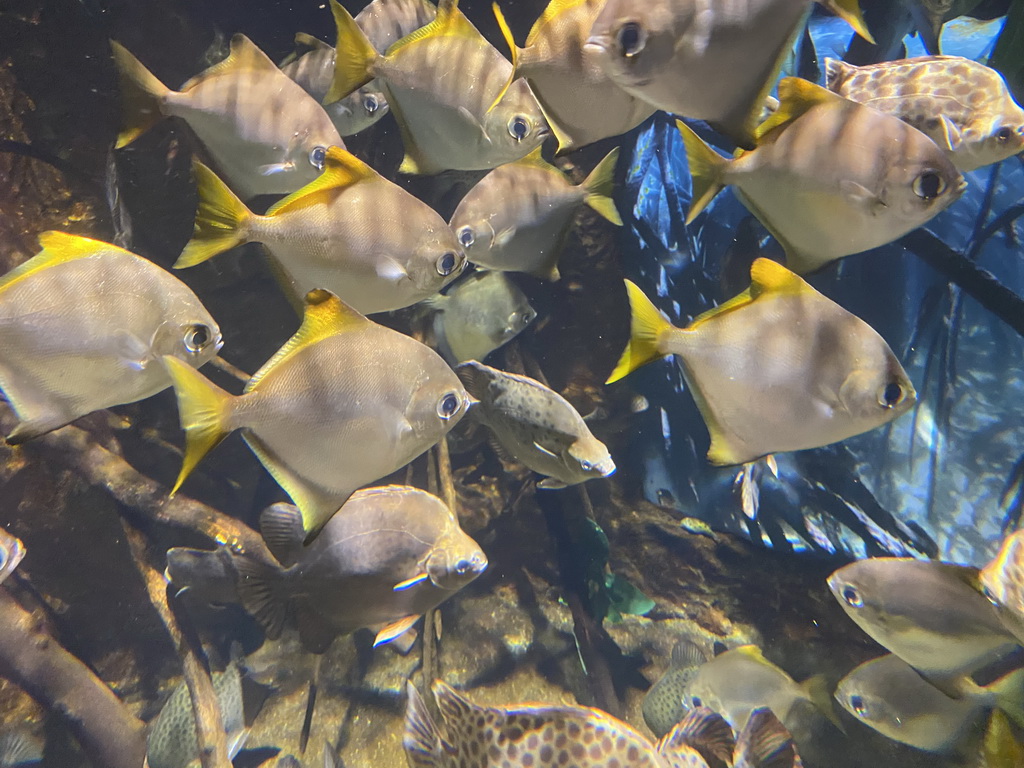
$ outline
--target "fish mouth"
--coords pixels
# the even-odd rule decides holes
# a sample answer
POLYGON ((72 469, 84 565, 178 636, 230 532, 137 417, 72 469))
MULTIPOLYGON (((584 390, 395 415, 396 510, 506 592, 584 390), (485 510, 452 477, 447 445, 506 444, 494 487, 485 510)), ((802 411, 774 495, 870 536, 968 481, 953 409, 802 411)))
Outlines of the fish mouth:
POLYGON ((584 53, 601 54, 610 51, 607 36, 599 35, 588 37, 583 46, 584 53))
POLYGON ((607 477, 615 473, 617 468, 612 459, 609 458, 594 465, 594 470, 599 473, 601 477, 607 477))

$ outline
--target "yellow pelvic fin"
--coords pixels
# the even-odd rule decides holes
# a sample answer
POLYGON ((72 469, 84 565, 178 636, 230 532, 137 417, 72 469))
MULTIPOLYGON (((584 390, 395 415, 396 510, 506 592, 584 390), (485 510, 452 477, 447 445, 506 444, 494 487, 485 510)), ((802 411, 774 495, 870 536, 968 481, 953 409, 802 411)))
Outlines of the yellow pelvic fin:
POLYGON ((687 154, 693 189, 690 208, 685 224, 691 223, 697 216, 725 186, 723 179, 724 172, 730 161, 718 154, 695 133, 691 128, 681 121, 677 120, 676 125, 683 139, 687 154))
POLYGON ((184 83, 180 88, 180 92, 186 92, 205 80, 243 70, 257 70, 261 69, 271 72, 276 71, 277 67, 269 57, 245 35, 238 33, 231 37, 229 55, 219 62, 209 67, 184 83))
POLYGON ((163 361, 172 381, 178 403, 180 424, 186 432, 186 448, 181 470, 171 492, 173 496, 201 459, 232 431, 227 422, 233 396, 216 386, 188 364, 172 356, 164 356, 163 361))
POLYGON ((331 104, 347 96, 373 79, 373 67, 379 57, 379 54, 349 12, 336 0, 330 0, 331 7, 337 30, 336 59, 334 76, 330 87, 323 101, 324 104, 331 104))
POLYGON ((198 161, 193 161, 193 168, 199 199, 192 237, 173 266, 177 269, 193 266, 203 262, 218 254, 249 241, 246 226, 253 215, 242 202, 212 170, 198 161))
POLYGON ((374 647, 392 641, 411 628, 420 617, 420 615, 410 615, 396 621, 388 625, 379 631, 376 636, 373 645, 374 647))
POLYGON ((116 141, 115 148, 121 148, 131 143, 150 128, 164 118, 161 109, 164 99, 171 91, 145 68, 138 59, 119 43, 112 41, 110 43, 119 80, 123 126, 116 141))
POLYGON ((818 0, 822 5, 847 22, 859 35, 870 43, 875 44, 875 40, 868 28, 861 9, 859 0, 818 0))
POLYGON ((499 104, 518 75, 518 67, 519 51, 511 31, 497 2, 493 2, 492 5, 493 12, 504 39, 510 50, 512 69, 508 79, 495 97, 487 112, 490 112, 499 104))
POLYGON ((546 161, 543 157, 543 145, 539 145, 525 156, 512 162, 519 166, 534 168, 547 171, 558 175, 565 178, 564 173, 556 166, 546 161))
POLYGON ((778 88, 779 108, 756 128, 755 139, 759 142, 769 133, 779 127, 791 123, 815 106, 845 100, 841 96, 811 82, 797 77, 782 78, 778 88))
POLYGON ((333 146, 328 149, 325 159, 323 171, 315 180, 279 201, 267 210, 266 216, 274 216, 321 202, 323 192, 331 190, 341 190, 366 179, 379 178, 377 172, 355 156, 340 147, 333 146))
POLYGON ((616 147, 608 153, 592 171, 583 183, 586 204, 592 208, 610 222, 618 226, 623 224, 612 197, 614 189, 614 176, 620 148, 616 147))
POLYGON ((663 356, 662 336, 674 328, 647 297, 640 288, 627 279, 625 283, 630 306, 631 320, 631 332, 629 341, 618 363, 605 383, 613 383, 646 364, 663 356))
POLYGON ((982 741, 978 765, 987 768, 1018 768, 1024 764, 1024 747, 1017 738, 1005 714, 997 708, 991 714, 988 725, 982 741))
POLYGON ((303 321, 297 332, 251 378, 244 391, 247 393, 255 389, 268 372, 280 365, 293 354, 330 336, 347 331, 369 326, 374 323, 343 302, 338 297, 326 290, 315 289, 306 294, 303 321))
POLYGON ((134 254, 119 247, 102 241, 58 231, 42 232, 38 237, 42 250, 19 266, 0 277, 0 292, 18 281, 52 266, 91 256, 101 251, 118 251, 139 258, 134 254))

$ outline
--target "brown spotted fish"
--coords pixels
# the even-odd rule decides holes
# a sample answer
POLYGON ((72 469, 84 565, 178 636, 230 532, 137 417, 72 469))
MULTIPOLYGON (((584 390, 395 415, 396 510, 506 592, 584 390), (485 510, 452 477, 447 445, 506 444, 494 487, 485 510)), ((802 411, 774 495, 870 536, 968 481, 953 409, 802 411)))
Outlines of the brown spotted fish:
POLYGON ((1024 150, 1024 110, 1014 100, 1002 75, 996 70, 969 59, 955 56, 928 56, 858 67, 835 59, 826 59, 827 86, 831 91, 885 113, 898 117, 927 135, 946 152, 959 170, 968 171, 1003 160, 1024 150))
POLYGON ((599 710, 575 706, 524 704, 490 707, 475 705, 441 681, 435 681, 432 691, 443 721, 443 728, 438 727, 412 683, 407 684, 408 697, 403 744, 411 768, 637 768, 705 768, 732 765, 737 768, 795 768, 801 764, 788 733, 768 709, 759 710, 736 742, 731 730, 722 718, 704 707, 695 710, 655 746, 631 726, 599 710))
POLYGON ((232 37, 230 56, 189 80, 177 91, 167 88, 128 51, 116 42, 111 44, 120 80, 124 126, 117 140, 118 149, 130 143, 164 117, 181 117, 200 139, 235 192, 247 199, 261 194, 287 194, 314 180, 322 168, 327 148, 345 145, 322 106, 286 75, 248 38, 240 34, 232 37))

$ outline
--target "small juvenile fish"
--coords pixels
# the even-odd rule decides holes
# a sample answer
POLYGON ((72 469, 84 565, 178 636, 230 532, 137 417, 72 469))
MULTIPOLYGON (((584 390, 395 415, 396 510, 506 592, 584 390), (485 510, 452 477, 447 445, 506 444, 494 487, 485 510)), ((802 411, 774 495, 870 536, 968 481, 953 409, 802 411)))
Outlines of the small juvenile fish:
POLYGON ((498 370, 471 360, 456 367, 456 372, 468 391, 478 402, 473 404, 472 413, 494 433, 493 446, 500 456, 517 461, 547 477, 538 484, 539 488, 558 489, 598 477, 606 477, 615 471, 615 465, 605 445, 594 437, 581 416, 565 398, 534 379, 498 370))
POLYGON ((736 768, 795 768, 801 764, 789 734, 770 712, 761 709, 737 740, 721 717, 704 708, 690 715, 656 746, 627 724, 599 710, 584 707, 531 704, 484 707, 472 703, 438 679, 431 688, 443 721, 443 730, 438 727, 413 684, 408 682, 404 746, 411 768, 456 768, 471 764, 477 768, 604 768, 617 765, 632 768, 705 768, 732 764, 736 768))
POLYGON ((984 688, 972 684, 973 690, 957 698, 952 698, 928 683, 910 666, 895 655, 890 654, 861 664, 846 676, 838 686, 834 697, 845 709, 864 723, 891 739, 928 751, 952 752, 969 734, 994 706, 1007 706, 1020 720, 1024 669, 1013 672, 984 688))
POLYGON ((26 766, 42 764, 44 743, 26 730, 7 730, 0 735, 0 768, 21 768, 26 766))
POLYGON ((605 157, 581 185, 573 185, 560 170, 543 160, 539 147, 526 157, 493 170, 471 189, 459 204, 451 219, 450 225, 465 248, 470 261, 488 269, 523 272, 548 280, 559 280, 557 263, 577 213, 584 205, 588 205, 614 224, 621 226, 622 222, 613 201, 613 176, 618 156, 617 147, 605 157))
POLYGON ((117 140, 117 148, 125 147, 166 116, 182 117, 203 143, 234 190, 246 199, 263 194, 288 194, 316 178, 322 167, 326 148, 345 145, 323 107, 285 74, 243 34, 232 37, 230 56, 185 83, 179 91, 170 90, 159 81, 121 44, 110 42, 120 78, 124 127, 117 140))
POLYGON ((169 354, 187 366, 199 367, 213 357, 223 344, 219 328, 192 291, 184 283, 146 259, 111 244, 53 230, 39 235, 42 251, 0 279, 0 385, 21 423, 7 437, 8 444, 17 444, 65 425, 93 411, 145 399, 169 387, 171 382, 160 359, 169 354))
POLYGON ((447 294, 432 296, 425 300, 429 307, 437 311, 434 322, 435 331, 450 355, 446 355, 456 362, 485 359, 488 354, 504 345, 524 330, 537 316, 526 297, 513 281, 501 272, 477 271, 455 285, 447 294))
MULTIPOLYGON (((147 768, 190 768, 198 764, 199 750, 196 732, 194 711, 187 685, 182 681, 175 689, 157 716, 150 725, 147 737, 147 768)), ((242 678, 238 659, 233 659, 224 671, 212 673, 212 681, 227 738, 229 759, 233 759, 241 749, 249 732, 244 719, 242 678)))
POLYGON ((194 169, 200 197, 193 236, 174 265, 178 269, 195 265, 246 242, 262 242, 284 273, 284 282, 298 297, 313 289, 330 290, 363 315, 406 307, 432 295, 457 277, 466 265, 466 255, 451 229, 435 211, 343 149, 334 146, 326 152, 322 176, 271 207, 264 216, 253 213, 206 167, 196 162, 194 169))
POLYGON ((846 613, 871 637, 945 692, 955 696, 967 682, 966 677, 1014 649, 1018 640, 1002 625, 998 610, 977 590, 977 570, 970 568, 908 558, 872 558, 858 561, 837 570, 828 579, 829 588, 846 613))
POLYGON ((682 719, 686 712, 696 707, 707 707, 720 714, 737 730, 741 730, 758 707, 769 707, 791 731, 803 731, 808 713, 816 711, 835 722, 827 691, 823 691, 822 678, 814 677, 798 685, 787 673, 767 660, 757 646, 749 645, 731 649, 707 661, 699 648, 688 641, 683 641, 673 649, 671 666, 664 676, 646 695, 643 704, 644 718, 653 732, 660 735, 682 719))
POLYGON ((303 647, 314 653, 323 653, 336 636, 350 633, 360 628, 385 625, 377 634, 374 645, 389 642, 408 630, 424 613, 440 604, 479 576, 487 568, 487 558, 476 543, 459 526, 457 518, 438 498, 418 489, 401 486, 388 486, 357 491, 308 546, 303 546, 304 527, 296 508, 286 505, 269 506, 261 518, 261 529, 270 549, 283 565, 276 568, 240 555, 234 558, 239 575, 238 590, 242 605, 262 624, 271 640, 279 636, 289 609, 296 615, 303 647))
POLYGON ((1014 100, 1002 75, 996 70, 969 59, 956 56, 927 56, 859 67, 827 57, 825 65, 827 87, 835 93, 901 119, 925 134, 944 150, 959 171, 968 171, 997 162, 1024 151, 1024 110, 1014 100))
MULTIPOLYGON (((354 19, 377 51, 386 51, 394 42, 431 22, 436 14, 436 7, 426 0, 372 0, 354 19)), ((300 33, 296 38, 296 44, 309 48, 308 52, 290 59, 282 64, 281 69, 319 102, 323 101, 330 88, 335 68, 335 48, 313 37, 300 33)), ((324 107, 342 136, 353 135, 371 126, 388 112, 386 97, 381 86, 371 82, 345 98, 324 107)))
POLYGON ((800 274, 814 271, 837 259, 890 243, 934 217, 961 196, 967 184, 943 151, 930 138, 902 120, 844 98, 800 78, 784 78, 779 86, 780 108, 757 129, 757 147, 733 160, 723 158, 682 122, 677 123, 685 144, 693 182, 693 199, 686 223, 690 223, 725 186, 733 185, 742 202, 760 220, 785 249, 788 268, 800 274))
POLYGON ((383 87, 402 134, 406 154, 400 172, 415 174, 434 174, 446 170, 470 170, 489 169, 523 157, 543 142, 549 131, 538 102, 524 79, 509 83, 514 66, 486 40, 458 8, 458 0, 441 0, 433 22, 395 43, 381 55, 345 9, 335 0, 330 0, 338 30, 336 72, 325 102, 329 105, 375 78, 383 87))
POLYGON ((559 144, 558 153, 565 153, 600 140, 622 134, 639 125, 656 111, 655 107, 618 87, 601 67, 597 49, 583 45, 605 0, 552 0, 530 30, 524 49, 518 49, 499 9, 495 9, 501 30, 513 54, 514 77, 525 77, 541 105, 546 119, 559 144))
POLYGON ((0 585, 16 569, 26 554, 25 548, 21 540, 9 533, 4 529, 0 527, 0 585))
MULTIPOLYGON (((583 50, 596 58, 611 79, 621 88, 665 112, 715 123, 741 143, 749 145, 765 99, 811 5, 807 0, 743 0, 727 3, 704 0, 608 0, 593 25, 583 50)), ((825 7, 844 18, 861 36, 870 39, 857 0, 820 0, 825 7)))
POLYGON ((327 291, 309 292, 303 322, 296 334, 251 378, 242 395, 233 397, 175 358, 164 357, 177 394, 180 420, 186 432, 186 453, 173 494, 201 459, 229 433, 241 428, 252 451, 301 510, 308 538, 312 538, 356 489, 398 470, 435 444, 461 419, 470 400, 455 374, 433 350, 410 337, 367 320, 327 291))
POLYGON ((883 425, 911 408, 916 400, 915 390, 889 346, 871 327, 818 292, 799 277, 773 261, 759 257, 751 267, 751 286, 747 291, 696 318, 685 330, 673 327, 635 284, 626 281, 631 310, 631 340, 607 382, 613 382, 651 361, 670 354, 675 354, 712 438, 707 459, 717 465, 742 464, 770 454, 828 445, 883 425))

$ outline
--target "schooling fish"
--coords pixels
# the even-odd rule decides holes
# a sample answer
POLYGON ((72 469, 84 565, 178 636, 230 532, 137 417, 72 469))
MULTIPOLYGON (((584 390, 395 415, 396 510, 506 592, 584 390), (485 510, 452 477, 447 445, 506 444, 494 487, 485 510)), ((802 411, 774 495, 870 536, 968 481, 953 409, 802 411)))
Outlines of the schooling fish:
POLYGON ((4 582, 17 567, 25 556, 26 550, 21 540, 9 533, 4 529, 0 527, 0 585, 4 582))
MULTIPOLYGON (((193 768, 199 764, 199 750, 196 732, 194 711, 188 689, 183 681, 175 689, 150 726, 147 737, 147 768, 193 768)), ((212 673, 212 681, 227 738, 229 759, 233 759, 241 749, 248 734, 244 718, 242 678, 238 659, 233 659, 224 671, 212 673)))
POLYGON ((914 389, 890 347, 871 327, 812 288, 804 280, 773 261, 759 257, 751 267, 751 286, 747 291, 696 318, 685 330, 673 327, 635 284, 626 281, 631 310, 631 339, 608 383, 664 355, 675 354, 711 436, 708 460, 717 465, 740 464, 774 453, 824 446, 881 426, 910 409, 917 399, 914 389))
POLYGON ((767 660, 755 645, 740 646, 707 660, 698 648, 685 640, 683 647, 674 648, 672 665, 666 674, 667 682, 651 689, 647 697, 655 697, 650 703, 645 699, 643 707, 646 721, 649 711, 660 730, 674 716, 677 723, 691 708, 703 706, 721 714, 737 731, 743 728, 754 710, 767 706, 792 732, 803 732, 807 729, 806 720, 816 712, 834 721, 834 714, 821 678, 813 677, 801 684, 796 683, 786 672, 767 660))
POLYGON ((540 145, 549 133, 541 108, 525 80, 515 80, 505 90, 514 66, 494 48, 459 10, 457 0, 441 0, 435 20, 391 46, 384 54, 379 53, 349 14, 336 0, 331 1, 338 30, 338 52, 334 81, 325 100, 328 104, 345 96, 375 78, 382 84, 402 134, 406 154, 400 172, 415 174, 434 174, 446 170, 485 170, 521 158, 540 145))
POLYGON ((925 134, 944 150, 959 170, 968 171, 997 162, 1024 151, 1024 110, 1014 100, 1002 75, 997 71, 978 62, 956 56, 928 56, 859 67, 828 57, 825 67, 827 87, 835 93, 901 119, 925 134))
MULTIPOLYGON (((713 122, 742 143, 749 146, 766 96, 772 86, 811 5, 807 0, 743 0, 727 3, 698 0, 608 0, 595 20, 583 50, 595 58, 619 87, 658 108, 681 116, 713 122)), ((870 39, 856 0, 822 0, 822 4, 848 21, 863 36, 870 39)))
POLYGON ((230 395, 175 358, 165 358, 177 395, 181 423, 186 432, 186 453, 173 494, 203 457, 231 431, 241 428, 251 449, 300 509, 307 534, 311 539, 356 489, 401 468, 439 441, 463 416, 469 398, 455 374, 433 350, 411 338, 367 320, 327 291, 317 290, 307 294, 304 321, 295 335, 252 377, 241 396, 230 395))
POLYGON ((957 698, 952 698, 928 683, 910 666, 895 655, 890 654, 861 664, 846 676, 838 686, 834 697, 848 712, 870 727, 891 739, 928 751, 941 752, 953 751, 986 716, 995 706, 1008 707, 1019 720, 1024 699, 1024 670, 1018 670, 984 688, 972 684, 972 691, 957 698))
POLYGON ((287 194, 314 180, 321 170, 327 147, 345 145, 323 107, 285 74, 243 34, 232 37, 230 56, 185 83, 179 91, 170 90, 152 75, 129 51, 115 41, 111 44, 120 79, 124 126, 115 145, 121 149, 168 115, 182 118, 207 148, 233 189, 246 199, 263 194, 287 194))
POLYGON ((454 362, 485 359, 488 354, 504 345, 524 330, 536 317, 536 313, 521 290, 503 272, 477 271, 455 284, 447 294, 431 296, 425 303, 437 313, 434 323, 435 330, 454 362))
MULTIPOLYGON (((431 22, 436 14, 436 7, 426 0, 372 0, 354 19, 377 51, 386 51, 394 42, 431 22)), ((335 68, 335 48, 300 32, 295 42, 308 48, 307 52, 282 64, 281 69, 319 102, 323 101, 331 85, 335 68)), ((342 136, 352 135, 371 126, 388 112, 386 96, 380 86, 372 82, 325 108, 342 136)))
POLYGON ((450 225, 465 248, 471 262, 490 269, 523 272, 548 280, 559 280, 557 263, 577 213, 584 205, 588 205, 614 224, 621 226, 622 222, 613 201, 613 177, 618 156, 617 147, 605 157, 581 185, 573 185, 560 170, 543 160, 539 147, 525 158, 499 167, 489 173, 467 193, 453 214, 450 225))
POLYGON ((726 185, 733 185, 741 201, 760 220, 785 249, 788 267, 799 274, 814 271, 837 259, 889 243, 928 221, 960 197, 967 184, 943 151, 923 133, 899 119, 841 97, 810 82, 786 77, 779 86, 780 108, 758 128, 757 148, 730 161, 720 156, 683 123, 677 123, 685 143, 693 182, 693 201, 686 221, 691 222, 726 185))
POLYGON ((39 235, 42 251, 0 279, 0 387, 21 422, 6 439, 12 445, 59 428, 93 411, 150 397, 172 385, 160 358, 171 355, 185 366, 201 366, 215 355, 223 343, 217 324, 186 285, 150 261, 111 244, 53 230, 39 235))
POLYGON ((194 266, 230 248, 252 241, 263 243, 285 274, 284 279, 298 296, 319 288, 331 291, 360 313, 367 314, 403 308, 434 294, 461 272, 467 262, 463 249, 449 227, 435 211, 343 149, 332 146, 325 155, 322 176, 271 207, 264 216, 252 213, 206 166, 195 163, 199 200, 193 236, 176 263, 175 268, 194 266))
POLYGON ((524 49, 518 49, 499 8, 494 8, 500 27, 513 54, 514 78, 525 77, 539 102, 549 125, 558 142, 558 153, 565 153, 597 141, 622 134, 637 126, 656 111, 655 107, 618 87, 601 67, 597 50, 584 45, 596 18, 604 4, 604 0, 552 0, 530 30, 524 49))
POLYGON ((489 427, 494 434, 493 444, 499 455, 519 462, 546 477, 537 485, 541 488, 557 489, 599 477, 606 477, 615 471, 615 465, 605 445, 594 437, 581 416, 565 398, 534 379, 498 370, 471 360, 458 366, 456 372, 470 394, 477 400, 472 409, 477 419, 489 427))
POLYGON ((401 486, 389 486, 356 491, 309 546, 303 546, 304 532, 302 520, 294 507, 279 504, 268 508, 261 518, 261 529, 268 546, 284 566, 274 567, 239 555, 234 558, 239 575, 238 590, 242 605, 257 618, 271 639, 279 636, 289 609, 295 612, 303 645, 312 652, 323 653, 336 636, 350 633, 360 628, 385 626, 377 633, 375 645, 391 641, 411 627, 420 617, 478 577, 487 568, 487 558, 473 539, 463 532, 456 517, 438 498, 418 489, 401 486))
POLYGON ((967 682, 966 677, 1016 648, 1017 640, 1004 628, 997 610, 977 589, 977 571, 970 568, 908 558, 873 558, 857 561, 838 570, 827 579, 829 588, 847 614, 874 640, 914 668, 925 678, 948 694, 956 695, 967 682))

